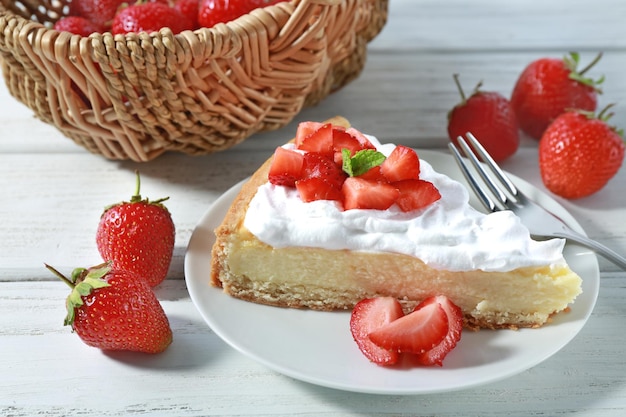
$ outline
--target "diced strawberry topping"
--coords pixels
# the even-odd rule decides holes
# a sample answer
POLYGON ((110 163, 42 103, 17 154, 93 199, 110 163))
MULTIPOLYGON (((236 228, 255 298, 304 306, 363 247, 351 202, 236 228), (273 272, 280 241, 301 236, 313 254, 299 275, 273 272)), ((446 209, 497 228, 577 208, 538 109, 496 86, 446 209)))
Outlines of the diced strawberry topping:
POLYGON ((351 127, 351 128, 346 129, 346 132, 353 136, 360 142, 363 149, 375 149, 375 147, 374 146, 364 134, 356 129, 351 127))
POLYGON ((424 300, 421 304, 437 303, 445 310, 448 320, 448 332, 443 341, 431 349, 416 356, 418 361, 421 365, 435 365, 442 366, 443 360, 447 355, 457 344, 461 337, 463 326, 463 314, 461 309, 445 296, 440 295, 424 300))
POLYGON ((334 152, 341 153, 343 149, 347 149, 350 151, 350 155, 353 156, 357 151, 361 150, 366 149, 360 141, 356 137, 349 133, 345 130, 341 129, 335 129, 333 132, 333 148, 334 152))
POLYGON ((295 186, 298 191, 300 198, 305 202, 309 202, 319 200, 327 200, 342 201, 343 197, 343 194, 339 185, 321 177, 313 177, 311 178, 303 179, 296 182, 295 186))
POLYGON ((371 361, 380 365, 391 365, 396 363, 398 359, 398 352, 382 348, 373 343, 369 338, 369 334, 379 328, 398 319, 404 315, 402 308, 398 300, 392 297, 379 297, 373 298, 365 299, 356 304, 352 312, 350 320, 350 329, 353 337, 360 351, 371 361))
POLYGON ((396 201, 400 193, 392 184, 370 181, 357 177, 348 177, 343 184, 342 191, 344 195, 344 210, 355 209, 369 209, 386 210, 396 201))
POLYGON ((305 138, 312 134, 317 130, 324 125, 324 123, 311 121, 307 121, 299 123, 297 128, 295 140, 295 144, 298 148, 305 138))
POLYGON ((409 211, 424 207, 440 198, 438 190, 429 182, 419 180, 419 157, 413 149, 400 145, 386 158, 375 148, 365 135, 353 128, 345 128, 328 123, 302 122, 298 127, 295 142, 297 151, 278 147, 271 165, 268 177, 270 183, 290 187, 297 187, 303 200, 307 202, 322 199, 342 201, 344 211, 355 208, 385 210, 397 202, 400 210, 409 211), (312 178, 323 179, 323 181, 304 181, 312 178), (322 188, 319 190, 312 190, 316 185, 322 188))
POLYGON ((333 125, 329 123, 323 125, 313 132, 303 138, 298 147, 298 149, 308 152, 320 153, 326 155, 331 155, 334 153, 333 144, 333 125))
POLYGON ((399 190, 400 194, 396 202, 402 211, 406 212, 419 209, 428 206, 441 198, 441 195, 436 187, 431 182, 419 179, 409 179, 392 183, 399 190))
POLYGON ((295 186, 295 182, 302 177, 304 162, 304 156, 300 153, 280 147, 278 147, 275 151, 268 175, 268 179, 271 184, 291 187, 295 186))
POLYGON ((439 303, 435 303, 420 304, 413 312, 377 329, 370 333, 369 338, 375 344, 385 349, 416 354, 420 354, 430 350, 441 343, 448 333, 449 327, 447 313, 439 303))
POLYGON ((363 174, 359 175, 358 178, 361 178, 369 181, 380 182, 387 182, 386 178, 382 175, 381 168, 380 166, 375 166, 363 174))
POLYGON ((343 171, 340 166, 335 163, 331 156, 318 153, 309 152, 304 155, 304 170, 302 178, 323 178, 340 189, 347 176, 343 171))
POLYGON ((420 171, 419 158, 414 149, 405 146, 398 145, 381 165, 381 172, 390 182, 394 182, 409 179, 418 179, 420 171))

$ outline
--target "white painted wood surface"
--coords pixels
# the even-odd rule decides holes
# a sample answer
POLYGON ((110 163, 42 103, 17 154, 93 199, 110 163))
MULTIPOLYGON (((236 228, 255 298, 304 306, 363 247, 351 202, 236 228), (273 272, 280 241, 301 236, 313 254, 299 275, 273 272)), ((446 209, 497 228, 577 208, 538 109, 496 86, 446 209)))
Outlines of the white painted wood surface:
MULTIPOLYGON (((304 110, 292 124, 280 131, 258 135, 229 151, 199 158, 169 153, 148 164, 110 161, 84 151, 52 127, 33 118, 31 111, 10 97, 4 85, 0 87, 0 382, 0 415, 11 416, 115 416, 119 415, 216 416, 418 416, 504 416, 556 416, 573 414, 583 416, 622 416, 626 411, 626 273, 600 258, 601 290, 595 311, 584 330, 558 354, 529 371, 497 383, 458 392, 417 396, 386 396, 357 394, 319 387, 287 378, 240 354, 220 340, 203 321, 190 299, 184 283, 183 262, 187 243, 197 221, 220 194, 252 172, 280 144, 292 135, 298 120, 320 120, 336 114, 346 115, 357 127, 387 140, 418 147, 445 148, 445 113, 459 100, 451 76, 457 71, 468 90, 482 78, 485 88, 509 95, 516 78, 527 63, 542 56, 560 56, 570 50, 580 51, 589 60, 600 50, 606 53, 593 73, 607 75, 601 104, 617 103, 613 123, 626 128, 626 1, 600 0, 592 5, 580 0, 473 1, 391 0, 388 25, 370 46, 367 65, 361 77, 314 108, 304 110), (144 194, 154 197, 170 195, 169 206, 177 227, 175 256, 168 280, 156 289, 174 329, 175 343, 162 355, 105 354, 85 345, 62 324, 66 288, 42 268, 45 261, 63 270, 98 262, 93 235, 103 206, 131 195, 135 168, 142 171, 144 194)), ((578 202, 557 199, 570 211, 590 236, 626 254, 626 169, 622 169, 604 190, 578 202)), ((520 150, 504 167, 545 191, 538 174, 536 142, 526 138, 520 150)))

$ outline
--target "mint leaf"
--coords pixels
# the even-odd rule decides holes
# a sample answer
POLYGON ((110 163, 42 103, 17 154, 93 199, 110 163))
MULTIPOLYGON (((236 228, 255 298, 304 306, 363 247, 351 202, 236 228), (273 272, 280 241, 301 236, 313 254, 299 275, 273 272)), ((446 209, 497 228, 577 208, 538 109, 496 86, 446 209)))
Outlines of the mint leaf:
POLYGON ((356 152, 354 156, 350 157, 350 151, 344 148, 342 151, 343 166, 342 164, 342 170, 352 177, 362 175, 374 167, 381 165, 385 158, 384 154, 372 149, 367 149, 356 152))

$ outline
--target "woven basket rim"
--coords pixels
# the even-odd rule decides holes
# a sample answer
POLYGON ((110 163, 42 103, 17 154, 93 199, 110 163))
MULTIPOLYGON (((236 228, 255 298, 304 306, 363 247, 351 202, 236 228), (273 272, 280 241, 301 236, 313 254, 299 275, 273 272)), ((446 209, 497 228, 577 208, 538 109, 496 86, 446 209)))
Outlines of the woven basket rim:
MULTIPOLYGON (((174 34, 168 27, 158 31, 114 35, 109 32, 93 34, 86 37, 56 30, 12 12, 5 7, 7 0, 0 0, 0 62, 10 93, 31 108, 40 119, 57 127, 67 136, 91 151, 112 159, 150 160, 164 152, 171 150, 194 154, 204 154, 226 149, 258 132, 276 129, 289 123, 303 107, 313 105, 357 76, 364 65, 365 45, 379 33, 386 20, 387 0, 290 0, 262 8, 229 22, 174 34)), ((32 4, 49 3, 55 0, 21 0, 32 4)))

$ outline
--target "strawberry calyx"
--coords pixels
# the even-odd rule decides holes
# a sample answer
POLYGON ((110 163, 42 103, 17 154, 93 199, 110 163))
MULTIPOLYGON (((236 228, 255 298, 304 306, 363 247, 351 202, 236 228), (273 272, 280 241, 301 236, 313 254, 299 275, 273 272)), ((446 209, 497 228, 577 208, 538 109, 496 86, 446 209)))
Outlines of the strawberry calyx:
POLYGON ((110 209, 121 205, 128 204, 141 203, 153 205, 157 206, 161 208, 166 211, 168 211, 166 206, 162 203, 168 200, 170 196, 165 197, 155 200, 151 200, 147 198, 143 198, 140 193, 141 183, 140 175, 138 170, 135 171, 136 177, 135 190, 129 201, 124 201, 112 204, 105 207, 104 212, 108 211, 110 209))
POLYGON ((602 109, 597 113, 593 111, 587 111, 579 109, 569 109, 569 111, 576 112, 588 118, 586 119, 594 119, 599 120, 607 124, 608 127, 617 134, 624 140, 624 129, 618 129, 616 126, 608 124, 608 121, 613 117, 615 113, 609 110, 616 104, 614 103, 609 103, 602 109))
POLYGON ((457 106, 461 106, 466 104, 468 99, 472 96, 480 92, 480 88, 482 87, 483 82, 482 80, 478 82, 472 91, 470 95, 466 95, 460 82, 459 76, 458 72, 452 75, 458 91, 461 98, 461 102, 457 106))
POLYGON ((64 325, 70 325, 74 322, 76 309, 84 304, 82 297, 91 294, 91 292, 97 289, 107 287, 111 285, 104 279, 111 269, 111 262, 107 262, 88 269, 82 268, 76 268, 72 271, 71 278, 66 277, 52 266, 45 264, 46 268, 54 274, 72 289, 66 300, 66 304, 67 314, 64 320, 64 325))
POLYGON ((596 65, 603 55, 601 51, 586 67, 581 70, 576 70, 580 61, 580 54, 576 52, 571 52, 563 58, 566 68, 570 69, 569 78, 571 79, 593 88, 597 93, 602 94, 602 90, 599 86, 604 82, 605 77, 603 76, 597 79, 594 79, 590 77, 585 77, 584 74, 596 65))

